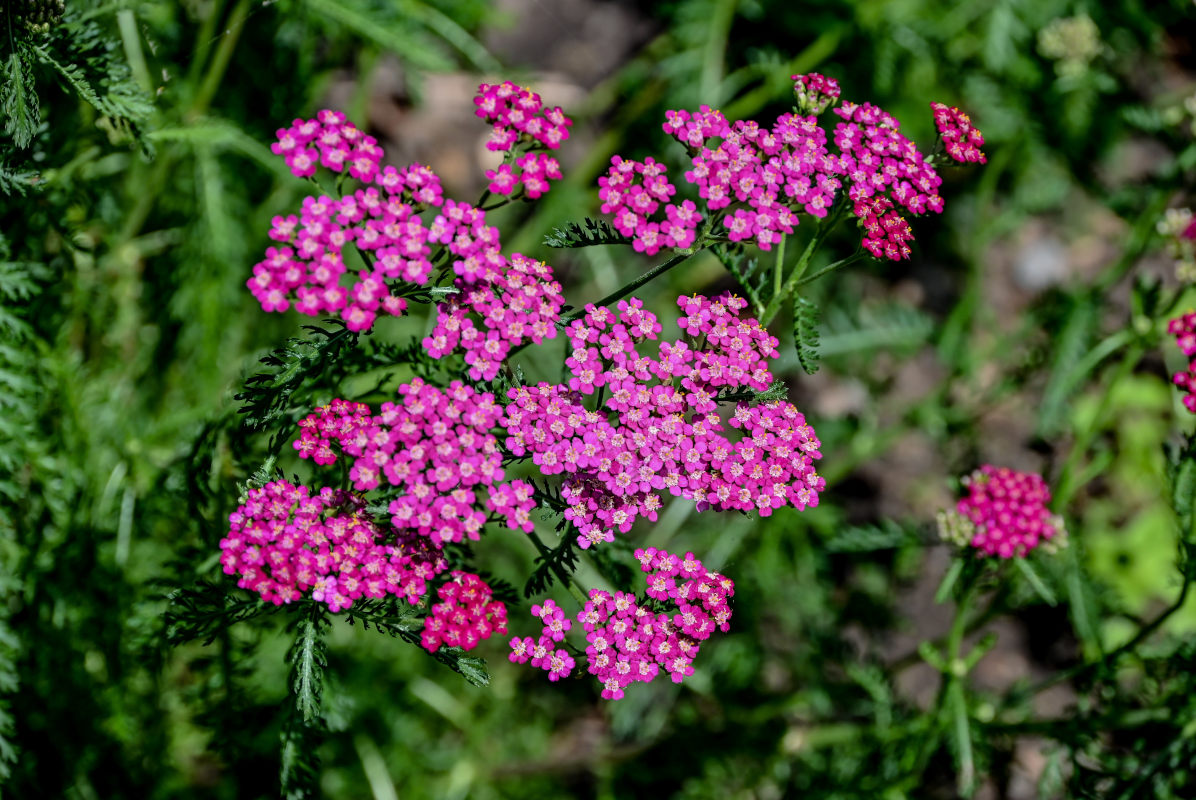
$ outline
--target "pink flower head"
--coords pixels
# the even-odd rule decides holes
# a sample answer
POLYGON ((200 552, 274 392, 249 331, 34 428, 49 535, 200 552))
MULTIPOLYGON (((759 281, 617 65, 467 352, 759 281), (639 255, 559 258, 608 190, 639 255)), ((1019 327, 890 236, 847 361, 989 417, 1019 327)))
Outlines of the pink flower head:
POLYGON ((962 481, 968 492, 957 504, 954 516, 947 515, 940 517, 940 525, 945 536, 972 547, 987 555, 996 555, 1002 558, 1023 557, 1043 543, 1063 538, 1062 520, 1049 511, 1050 493, 1045 481, 1037 474, 1018 472, 1007 468, 984 465, 962 481))
MULTIPOLYGON (((502 634, 507 633, 507 612, 504 603, 493 599, 490 587, 478 575, 453 570, 450 580, 443 584, 438 591, 441 602, 433 605, 425 623, 420 643, 430 652, 434 653, 442 646, 455 647, 470 650, 495 633, 502 634)), ((518 661, 527 651, 515 648, 516 639, 513 643, 512 661, 518 661)))
POLYGON ((512 401, 506 408, 507 448, 516 456, 530 455, 544 476, 562 475, 561 495, 567 504, 564 516, 578 527, 581 548, 613 540, 616 532, 626 533, 640 516, 655 520, 667 494, 695 500, 699 509, 755 511, 765 517, 786 504, 800 509, 817 504, 824 482, 814 469, 821 445, 802 415, 789 402, 737 403, 727 431, 718 412, 724 395, 768 389, 774 381, 768 363, 778 355, 776 340, 753 319, 739 316, 746 307, 744 299, 729 295, 715 299, 698 296, 680 298, 682 340, 659 343, 660 324, 638 299, 619 302, 617 314, 592 305, 568 330, 572 350, 565 362, 571 376, 567 384, 516 387, 507 392, 512 401), (599 411, 589 411, 581 401, 602 388, 606 397, 599 411), (639 346, 655 341, 655 354, 641 354, 639 346))
POLYGON ((343 172, 347 168, 352 176, 367 183, 374 178, 382 157, 382 152, 374 138, 363 134, 339 112, 322 109, 315 119, 294 121, 293 126, 277 131, 278 140, 271 146, 273 152, 284 157, 296 177, 309 177, 315 174, 316 165, 320 165, 337 172, 343 172))
MULTIPOLYGON (((734 582, 707 569, 690 553, 683 559, 669 553, 651 548, 634 553, 648 577, 647 595, 671 611, 657 611, 639 603, 634 594, 590 591, 590 600, 575 618, 585 635, 585 668, 598 680, 603 699, 621 699, 628 684, 651 681, 663 673, 676 683, 693 674, 692 660, 697 656, 701 644, 717 630, 729 632, 731 611, 728 600, 734 593, 734 582)), ((538 640, 515 638, 511 643, 511 660, 545 670, 553 681, 569 675, 576 662, 559 644, 570 627, 561 610, 549 600, 532 608, 532 614, 545 624, 538 640)))
POLYGON ((509 80, 499 84, 480 84, 474 100, 477 116, 495 126, 486 148, 499 151, 509 150, 522 140, 532 147, 558 148, 569 136, 568 130, 573 122, 557 107, 545 107, 540 96, 529 89, 520 87, 509 80))
POLYGON ((1185 407, 1192 413, 1196 413, 1196 353, 1196 312, 1190 311, 1168 321, 1168 333, 1174 336, 1178 347, 1189 359, 1189 365, 1187 371, 1173 374, 1173 383, 1184 392, 1183 402, 1185 407))
POLYGON ((969 116, 955 107, 950 107, 940 103, 931 103, 936 126, 944 143, 947 154, 953 160, 960 163, 986 163, 986 157, 980 149, 984 143, 983 135, 972 124, 969 116))
POLYGON ((396 543, 383 543, 387 535, 363 513, 365 503, 357 494, 325 488, 312 495, 307 487, 278 480, 249 491, 245 502, 230 516, 229 535, 220 542, 223 572, 238 576, 238 586, 257 592, 267 602, 280 605, 308 596, 327 605, 333 613, 348 609, 360 597, 380 598, 390 594, 418 603, 426 591, 424 582, 447 567, 438 553, 401 535, 396 543))

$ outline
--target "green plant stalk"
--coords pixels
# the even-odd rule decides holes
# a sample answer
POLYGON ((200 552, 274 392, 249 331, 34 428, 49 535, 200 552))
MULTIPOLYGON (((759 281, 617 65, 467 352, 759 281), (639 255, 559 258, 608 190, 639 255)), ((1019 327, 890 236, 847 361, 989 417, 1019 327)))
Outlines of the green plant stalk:
POLYGON ((230 14, 227 31, 221 39, 203 80, 186 116, 192 119, 203 116, 213 100, 230 62, 249 13, 250 0, 239 0, 230 14))
POLYGON ((783 269, 786 245, 788 236, 783 233, 778 247, 774 267, 774 296, 779 296, 782 290, 783 276, 783 269))
MULTIPOLYGON (((937 696, 934 708, 929 716, 933 720, 917 759, 915 769, 912 777, 920 781, 921 777, 938 747, 949 711, 952 725, 956 722, 952 698, 957 693, 963 694, 964 687, 961 682, 966 673, 967 668, 961 655, 963 641, 967 628, 967 618, 976 588, 976 575, 966 575, 966 582, 958 602, 953 620, 946 639, 945 652, 946 656, 943 683, 937 696)), ((962 787, 964 774, 961 770, 960 781, 962 787)), ((969 739, 969 760, 970 756, 970 743, 969 739)))
POLYGON ((813 255, 821 241, 817 232, 811 239, 789 276, 783 285, 776 290, 767 305, 760 321, 762 326, 767 326, 778 314, 784 302, 794 291, 798 282, 806 270, 813 255))
POLYGON ((1111 380, 1106 383, 1099 400, 1091 422, 1077 437, 1060 472, 1056 487, 1054 506, 1057 513, 1063 513, 1075 493, 1082 484, 1076 479, 1076 472, 1100 429, 1111 403, 1113 392, 1128 376, 1143 355, 1143 349, 1140 344, 1134 346, 1127 352, 1118 366, 1111 380))

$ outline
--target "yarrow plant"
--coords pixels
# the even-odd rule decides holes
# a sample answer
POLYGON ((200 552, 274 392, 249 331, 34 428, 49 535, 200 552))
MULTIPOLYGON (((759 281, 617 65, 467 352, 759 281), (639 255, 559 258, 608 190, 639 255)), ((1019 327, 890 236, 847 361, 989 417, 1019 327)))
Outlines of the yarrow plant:
MULTIPOLYGON (((448 198, 435 172, 425 164, 388 165, 377 142, 336 111, 323 111, 279 131, 273 150, 317 190, 294 213, 275 216, 265 257, 253 267, 248 287, 266 311, 333 316, 344 329, 313 346, 272 357, 280 373, 253 378, 246 392, 256 425, 274 427, 275 450, 290 439, 297 459, 315 466, 310 486, 280 478, 272 455, 232 515, 220 558, 226 572, 271 606, 306 609, 295 652, 311 654, 322 613, 340 613, 416 643, 473 681, 485 679, 478 662, 462 655, 508 629, 508 607, 520 599, 509 583, 490 574, 472 546, 484 536, 531 543, 539 557, 523 593, 529 599, 559 583, 578 604, 571 612, 544 596, 530 607, 541 629, 535 638, 516 626, 508 658, 544 671, 551 682, 569 679, 583 666, 609 700, 664 673, 676 683, 693 674, 701 643, 730 628, 735 584, 690 553, 682 557, 654 548, 635 549, 644 585, 586 588, 575 574, 581 559, 619 560, 620 547, 596 549, 655 521, 669 495, 701 512, 759 516, 817 506, 827 484, 814 467, 822 456, 820 440, 773 371, 782 343, 767 327, 789 303, 799 361, 807 370, 814 359, 811 302, 798 294, 803 285, 862 256, 898 260, 911 257, 909 216, 942 212, 940 155, 924 155, 888 113, 867 103, 842 102, 836 81, 817 74, 794 76, 795 108, 770 126, 727 118, 715 108, 668 111, 662 130, 684 148, 686 198, 669 178, 669 158, 613 159, 597 190, 604 221, 571 222, 545 240, 550 246, 628 245, 648 257, 667 251, 669 258, 606 297, 569 308, 551 265, 520 253, 507 254, 487 212, 516 201, 537 201, 563 173, 553 152, 569 139, 571 119, 530 90, 507 81, 478 87, 475 115, 492 127, 485 146, 503 156, 477 202, 448 198), (638 288, 706 249, 726 266, 740 290, 678 297, 678 334, 663 339, 663 324, 635 293, 638 288), (528 382, 512 358, 562 334, 567 341, 560 380, 528 382), (863 232, 857 253, 806 274, 837 222, 853 215, 863 232), (386 318, 421 313, 426 306, 426 335, 403 347, 365 334, 385 331, 386 318), (409 370, 391 390, 388 376, 355 401, 344 380, 374 368, 409 370), (786 259, 786 238, 800 235, 812 228, 798 260, 786 259), (749 248, 774 254, 771 279, 749 248), (540 523, 555 524, 556 543, 541 540, 540 523), (834 124, 824 129, 819 117, 832 108, 834 124)), ((959 510, 975 529, 975 546, 1019 556, 1053 534, 1042 523, 1007 534, 984 514, 1002 514, 978 501, 959 510)), ((934 113, 948 161, 983 164, 982 138, 960 110, 935 104, 934 113)))

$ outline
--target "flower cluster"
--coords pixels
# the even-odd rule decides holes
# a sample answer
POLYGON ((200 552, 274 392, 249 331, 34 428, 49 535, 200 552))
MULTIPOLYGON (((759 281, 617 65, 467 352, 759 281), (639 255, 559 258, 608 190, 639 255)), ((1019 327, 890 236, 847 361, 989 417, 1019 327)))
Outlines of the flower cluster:
POLYGON ((362 512, 363 501, 352 493, 323 488, 313 496, 306 487, 279 480, 249 491, 245 503, 230 515, 230 532, 220 543, 224 573, 239 576, 237 585, 259 593, 265 601, 278 605, 299 599, 306 593, 335 612, 349 608, 360 597, 380 598, 391 594, 416 603, 426 594, 426 583, 447 567, 443 559, 422 544, 401 540, 395 544, 382 544, 382 533, 362 512))
MULTIPOLYGON (((622 699, 626 687, 634 682, 650 682, 663 671, 677 684, 693 673, 692 663, 702 643, 717 630, 728 631, 731 612, 728 601, 735 591, 733 581, 709 571, 690 553, 684 559, 650 547, 635 554, 648 578, 647 596, 661 603, 672 603, 676 613, 658 612, 638 602, 633 593, 590 591, 590 600, 575 618, 586 633, 586 670, 598 679, 604 699, 622 699)), ((511 641, 510 661, 531 664, 549 672, 550 681, 566 677, 574 666, 574 659, 558 646, 572 625, 551 601, 533 608, 531 612, 545 622, 539 639, 517 637, 511 641)))
POLYGON ((935 123, 944 143, 947 155, 953 160, 960 163, 986 163, 986 157, 980 149, 984 143, 983 135, 972 124, 969 116, 958 109, 941 103, 931 103, 935 123))
POLYGON ((897 260, 908 258, 911 252, 906 242, 912 239, 907 223, 893 207, 901 207, 916 215, 928 212, 942 213, 944 200, 937 192, 943 181, 914 143, 899 132, 900 123, 891 115, 874 105, 845 102, 833 112, 844 120, 836 125, 834 139, 841 152, 838 165, 848 184, 847 195, 855 204, 854 212, 866 230, 864 244, 874 256, 897 260), (883 235, 878 237, 869 229, 867 216, 878 216, 883 235))
POLYGON ((939 516, 940 532, 944 538, 960 546, 971 546, 986 555, 996 555, 1002 558, 1023 557, 1040 545, 1049 542, 1055 545, 1061 544, 1065 535, 1062 520, 1049 511, 1050 491, 1041 476, 990 465, 984 465, 962 481, 968 492, 958 503, 954 512, 942 512, 939 516))
POLYGON ((481 394, 457 381, 443 391, 417 378, 399 388, 402 403, 384 403, 374 416, 365 405, 337 400, 301 421, 302 435, 293 445, 300 455, 326 465, 337 458, 330 445, 335 441, 343 452, 355 458, 348 474, 358 491, 376 489, 383 479, 404 492, 389 504, 393 527, 430 539, 434 546, 476 539, 489 519, 483 508, 492 512, 514 530, 532 531, 530 512, 535 506, 530 485, 518 479, 504 485, 498 441, 491 432, 503 413, 492 394, 481 394), (484 505, 477 492, 487 491, 484 505))
POLYGON ((300 178, 313 176, 320 165, 335 172, 343 172, 346 168, 353 177, 368 183, 376 176, 384 153, 375 138, 365 134, 346 119, 343 113, 326 109, 319 112, 316 118, 307 120, 295 119, 291 127, 277 130, 278 141, 271 146, 273 152, 284 157, 293 174, 300 178))
POLYGON ((503 603, 492 598, 491 588, 477 575, 454 570, 451 574, 451 578, 438 588, 440 603, 434 604, 424 622, 421 645, 434 654, 442 645, 470 650, 495 633, 503 634, 507 632, 507 610, 503 603))
POLYGON ((487 149, 499 151, 510 151, 521 139, 531 146, 539 146, 556 149, 567 139, 572 122, 559 107, 545 107, 539 94, 508 81, 498 84, 481 84, 474 100, 477 116, 494 125, 487 149))
POLYGON ((1192 413, 1196 413, 1196 312, 1189 312, 1170 320, 1168 324, 1168 333, 1174 336, 1178 347, 1190 361, 1188 369, 1184 372, 1176 373, 1173 377, 1173 382, 1185 393, 1183 399, 1184 406, 1192 413))
MULTIPOLYGON (((495 245, 489 246, 476 239, 470 253, 454 265, 458 276, 454 283, 459 292, 438 305, 437 324, 422 344, 431 356, 439 358, 458 349, 463 350, 470 377, 476 380, 491 380, 497 375, 502 363, 512 350, 529 340, 537 344, 556 337, 556 326, 564 302, 562 286, 553 279, 553 269, 545 263, 515 253, 508 261, 495 245)), ((456 243, 449 248, 457 247, 462 254, 468 249, 464 243, 456 243)))
MULTIPOLYGON (((426 285, 436 267, 452 268, 455 294, 439 305, 436 329, 423 343, 435 358, 462 351, 474 379, 492 379, 513 347, 554 337, 563 297, 549 265, 515 254, 508 259, 502 252, 498 229, 486 224, 485 210, 444 198, 438 176, 422 164, 378 170, 382 154, 375 141, 344 121, 340 112, 321 111, 314 120, 297 120, 292 128, 281 130, 273 151, 284 156, 297 174, 311 175, 319 163, 341 172, 346 167, 364 186, 338 199, 326 195, 305 198, 300 215, 275 216, 269 236, 279 245, 268 248, 264 259, 254 266, 248 286, 265 311, 295 310, 308 315, 337 314, 353 332, 371 329, 380 313, 398 316, 407 310, 407 297, 421 295, 415 288, 426 285), (359 251, 366 261, 347 288, 341 281, 349 271, 344 251, 346 245, 359 251)), ((478 114, 530 140, 530 146, 556 146, 566 137, 569 120, 557 109, 544 109, 538 96, 507 83, 496 87, 481 85, 478 114)), ((524 196, 534 200, 549 190, 549 181, 562 177, 558 161, 542 152, 525 152, 489 173, 491 191, 509 196, 520 186, 524 196)))
POLYGON ((423 285, 432 271, 431 246, 457 233, 457 224, 438 219, 432 230, 425 226, 418 213, 442 203, 440 180, 429 168, 414 164, 399 171, 390 166, 373 177, 375 186, 357 190, 338 200, 327 195, 304 198, 300 215, 275 216, 269 236, 281 246, 267 248, 265 259, 254 266, 248 286, 265 311, 285 311, 291 306, 306 315, 339 314, 350 330, 361 331, 371 328, 379 311, 398 316, 406 310, 406 301, 393 292, 389 280, 423 285), (349 244, 366 254, 368 269, 359 270, 356 282, 348 289, 340 281, 347 271, 343 250, 349 244))
POLYGON ((554 682, 569 676, 576 663, 574 659, 564 647, 558 648, 557 644, 561 642, 572 626, 572 621, 567 619, 563 610, 550 599, 542 605, 532 605, 531 614, 543 622, 541 635, 536 639, 529 637, 515 637, 510 641, 511 652, 508 659, 514 663, 525 663, 530 662, 532 666, 548 672, 549 680, 554 682))
POLYGON ((758 511, 763 517, 787 503, 800 509, 817 504, 824 481, 816 473, 812 462, 821 457, 818 438, 790 402, 738 403, 728 424, 744 434, 736 442, 727 437, 718 402, 728 396, 740 401, 772 385, 768 362, 777 356, 776 341, 755 319, 739 317, 747 302, 731 294, 715 300, 699 296, 681 298, 683 340, 659 343, 655 357, 640 355, 635 346, 656 338, 662 327, 637 299, 619 302, 618 315, 594 305, 568 329, 573 350, 566 363, 571 375, 568 385, 541 384, 512 388, 506 412, 507 446, 515 456, 530 455, 544 475, 565 474, 561 495, 567 506, 565 516, 578 527, 580 547, 613 540, 615 529, 626 533, 638 516, 654 520, 663 504, 661 491, 696 501, 698 509, 758 511), (600 391, 605 395, 598 410, 586 409, 583 399, 600 391))
POLYGON ((811 73, 803 75, 794 75, 790 77, 794 82, 794 92, 800 112, 810 114, 820 114, 839 100, 841 92, 837 81, 817 73, 811 73))
MULTIPOLYGON (((696 186, 709 211, 716 212, 735 204, 739 206, 723 222, 732 241, 754 240, 762 249, 769 249, 784 234, 792 233, 798 221, 794 208, 800 208, 815 216, 825 217, 840 183, 836 176, 826 170, 826 135, 813 116, 783 115, 772 128, 765 128, 752 121, 737 121, 732 125, 718 111, 704 114, 700 131, 705 135, 701 147, 692 158, 693 169, 686 172, 686 180, 696 186)), ((691 143, 696 139, 691 129, 686 132, 691 143)))
POLYGON ((634 249, 652 256, 664 248, 687 248, 694 242, 696 229, 701 219, 693 202, 688 200, 675 204, 669 201, 676 191, 675 186, 667 180, 665 166, 649 158, 643 163, 614 156, 606 176, 599 179, 602 213, 613 216, 614 227, 625 236, 633 238, 634 249))
POLYGON ((490 182, 487 187, 489 192, 505 196, 512 195, 518 187, 522 186, 524 196, 530 199, 537 199, 550 190, 549 180, 558 180, 562 178, 559 162, 545 153, 528 153, 516 158, 514 167, 506 162, 494 170, 487 170, 486 177, 490 182))
MULTIPOLYGON (((899 132, 899 121, 874 105, 845 102, 833 111, 840 119, 832 134, 839 153, 829 150, 827 132, 818 123, 817 116, 840 100, 838 82, 818 74, 794 76, 798 113, 782 114, 770 128, 751 121, 728 121, 722 113, 703 105, 699 111, 669 110, 662 129, 688 147, 693 167, 684 174, 688 182, 696 186, 707 210, 732 242, 752 241, 765 251, 795 229, 802 213, 825 218, 843 189, 864 231, 863 245, 874 257, 898 260, 910 257, 911 229, 898 208, 916 215, 942 212, 941 178, 914 143, 899 132)), ((664 177, 664 168, 650 159, 641 164, 615 157, 607 175, 600 180, 603 213, 612 215, 616 227, 649 255, 664 247, 688 247, 690 240, 676 245, 674 209, 685 206, 672 199, 675 189, 664 177), (669 225, 650 217, 663 206, 669 225)), ((936 121, 953 159, 984 162, 981 134, 959 110, 934 104, 936 121)), ((689 216, 695 226, 698 220, 696 208, 689 216)))

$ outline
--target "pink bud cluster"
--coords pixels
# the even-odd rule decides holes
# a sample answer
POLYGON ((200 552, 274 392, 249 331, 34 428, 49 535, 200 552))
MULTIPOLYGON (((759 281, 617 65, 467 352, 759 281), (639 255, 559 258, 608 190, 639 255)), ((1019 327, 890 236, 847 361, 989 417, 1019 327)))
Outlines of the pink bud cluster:
POLYGON ((1169 321, 1168 326, 1168 333, 1175 336, 1177 346, 1190 360, 1188 369, 1184 372, 1176 373, 1173 377, 1174 384, 1186 393, 1183 398, 1184 405, 1191 413, 1196 413, 1196 356, 1196 312, 1191 311, 1169 321))
POLYGON ((566 618, 564 611, 549 598, 543 605, 532 605, 531 614, 543 622, 541 635, 536 639, 529 637, 515 637, 510 641, 511 652, 508 659, 514 663, 526 663, 530 661, 531 665, 547 672, 550 681, 557 681, 569 675, 575 665, 575 660, 564 647, 557 647, 572 626, 572 621, 566 618))
POLYGON ((974 527, 970 545, 988 555, 997 555, 1002 558, 1023 557, 1042 543, 1058 536, 1062 530, 1062 522, 1049 511, 1050 490, 1040 475, 1018 472, 1007 468, 984 465, 964 480, 968 494, 957 503, 957 512, 967 518, 974 527))
POLYGON ((470 253, 454 265, 458 276, 453 283, 460 292, 438 305, 438 320, 431 334, 422 343, 431 356, 439 358, 458 349, 463 350, 470 377, 476 380, 491 380, 497 375, 503 362, 512 350, 529 340, 537 344, 556 337, 556 327, 564 301, 562 286, 553 279, 553 270, 547 264, 516 253, 509 260, 501 254, 497 244, 487 245, 478 240, 470 253))
POLYGON ((912 230, 907 220, 894 210, 892 202, 885 197, 877 195, 872 197, 859 200, 854 203, 854 212, 864 233, 861 245, 876 258, 885 257, 895 261, 908 257, 912 251, 908 244, 913 238, 912 230))
POLYGON ((568 331, 573 349, 565 364, 572 375, 567 385, 540 384, 513 388, 506 408, 507 448, 517 456, 530 455, 544 475, 564 474, 561 494, 567 506, 564 516, 578 527, 581 548, 614 540, 614 529, 626 533, 640 515, 654 521, 663 503, 660 491, 695 500, 699 509, 758 511, 763 517, 787 503, 800 509, 817 504, 824 482, 812 465, 820 456, 818 438, 790 402, 738 403, 728 425, 743 432, 736 442, 728 438, 719 411, 720 393, 764 391, 773 383, 767 362, 777 356, 776 341, 755 319, 738 317, 747 302, 729 294, 714 301, 701 296, 681 297, 683 340, 658 343, 656 357, 640 355, 636 345, 655 339, 662 326, 638 299, 618 303, 618 314, 590 305, 583 320, 574 321, 568 331), (582 401, 600 390, 605 395, 599 410, 588 410, 582 401))
POLYGON ((470 650, 495 633, 502 634, 507 633, 507 609, 503 603, 492 598, 491 588, 477 575, 460 571, 453 571, 450 579, 438 588, 440 602, 432 606, 430 613, 425 619, 421 645, 430 652, 436 653, 442 645, 470 650))
MULTIPOLYGON (((590 591, 590 600, 575 618, 586 633, 586 670, 598 679, 604 699, 622 699, 626 687, 634 682, 650 682, 663 671, 677 684, 693 673, 692 663, 701 645, 716 630, 729 631, 731 614, 728 600, 734 593, 733 581, 709 571, 690 553, 684 559, 652 548, 635 552, 643 571, 649 575, 646 595, 656 601, 673 605, 676 612, 653 611, 648 605, 639 603, 633 593, 590 591)), ((550 681, 566 677, 574 666, 574 659, 557 646, 571 626, 550 600, 543 606, 532 607, 533 614, 545 622, 540 638, 512 639, 510 661, 521 663, 531 660, 533 665, 549 672, 550 681)))
POLYGON ((395 544, 382 544, 383 533, 361 511, 364 502, 352 493, 324 488, 313 496, 306 487, 279 480, 249 491, 245 503, 230 515, 230 531, 220 544, 224 573, 239 576, 238 585, 261 594, 263 600, 277 605, 293 602, 309 592, 312 599, 326 604, 333 613, 344 610, 362 597, 379 598, 392 594, 417 604, 426 592, 426 583, 447 567, 443 559, 429 548, 405 540, 395 544))
POLYGON ((931 103, 936 126, 943 140, 947 155, 953 160, 960 163, 986 163, 986 157, 980 149, 984 143, 983 135, 972 124, 969 116, 955 107, 950 107, 941 103, 931 103))
POLYGON ((494 170, 487 170, 486 177, 490 182, 487 188, 492 193, 505 196, 511 195, 522 185, 524 196, 530 199, 537 199, 550 190, 549 180, 558 180, 562 178, 559 162, 545 153, 527 153, 516 158, 514 166, 505 162, 494 170))
POLYGON ((302 435, 294 445, 300 456, 326 465, 337 458, 330 445, 335 441, 345 454, 355 457, 348 476, 360 492, 377 488, 383 479, 405 492, 389 504, 393 527, 430 539, 434 546, 479 539, 483 526, 492 519, 481 509, 486 508, 513 530, 532 531, 531 511, 535 506, 531 485, 516 479, 505 485, 498 440, 491 431, 503 415, 492 394, 481 394, 457 381, 443 391, 417 378, 399 388, 402 403, 383 403, 377 415, 370 415, 368 406, 337 400, 301 421, 302 435), (484 504, 477 492, 486 491, 484 504))
POLYGON ((277 130, 278 141, 271 146, 273 152, 284 157, 288 166, 296 177, 309 177, 315 174, 318 165, 336 172, 343 172, 347 167, 350 175, 364 182, 370 182, 377 173, 384 153, 375 138, 364 134, 345 118, 343 113, 330 110, 321 110, 315 119, 306 120, 296 119, 291 127, 277 130))
POLYGON ((559 107, 545 107, 539 94, 508 81, 498 84, 481 84, 475 97, 476 115, 494 126, 487 148, 498 151, 510 151, 521 139, 532 147, 539 146, 556 149, 567 139, 572 122, 559 107))
POLYGON ((613 216, 614 227, 625 236, 632 237, 635 250, 652 256, 664 248, 686 248, 693 244, 697 227, 701 219, 693 202, 688 200, 676 204, 669 201, 676 191, 675 186, 667 180, 665 166, 649 158, 643 163, 614 156, 606 176, 599 179, 602 213, 613 216))
POLYGON ((817 73, 810 73, 803 75, 794 75, 790 77, 794 82, 794 92, 801 113, 820 114, 838 101, 841 93, 839 84, 835 79, 829 78, 817 73))

